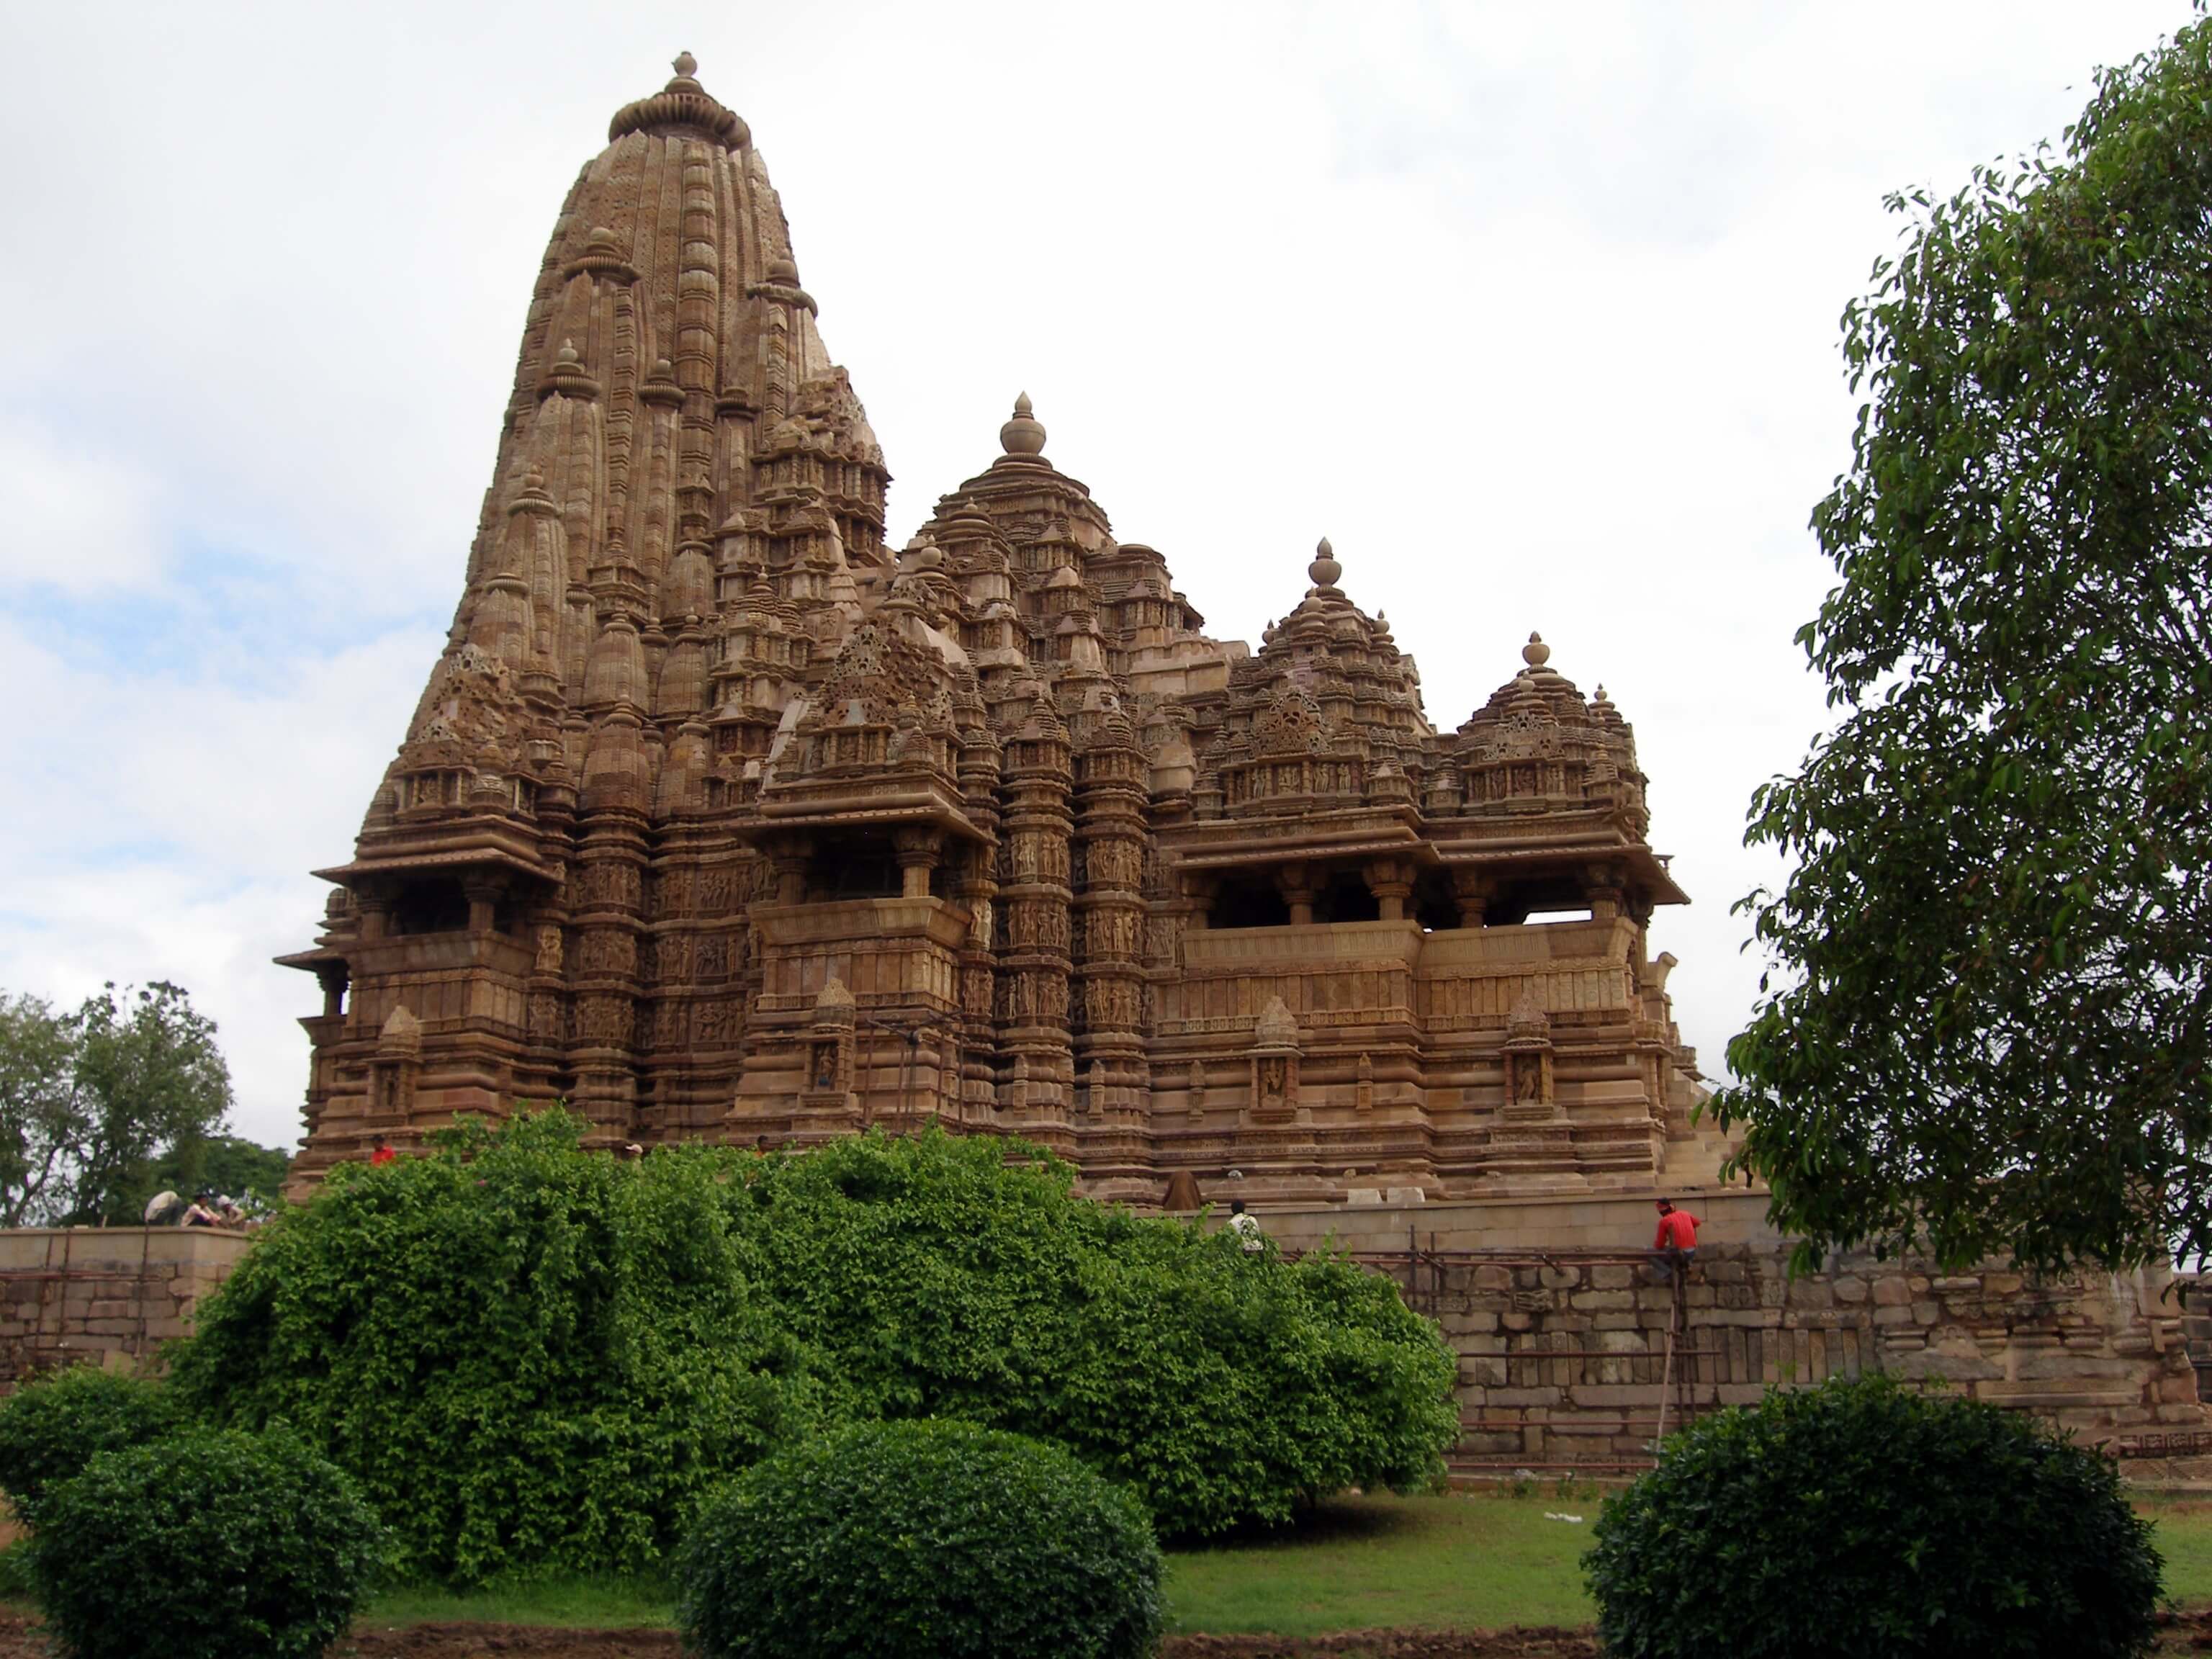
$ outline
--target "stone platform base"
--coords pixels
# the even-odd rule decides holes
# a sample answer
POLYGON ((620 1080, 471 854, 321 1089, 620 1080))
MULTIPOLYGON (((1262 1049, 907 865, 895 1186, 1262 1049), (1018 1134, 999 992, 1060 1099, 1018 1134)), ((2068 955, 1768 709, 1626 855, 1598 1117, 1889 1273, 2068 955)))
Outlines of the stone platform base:
POLYGON ((1923 1264, 1845 1255, 1807 1278, 1788 1277, 1788 1243, 1765 1223, 1765 1195, 1739 1189, 1672 1194, 1703 1222, 1697 1259, 1679 1292, 1656 1274, 1648 1249, 1656 1218, 1650 1195, 1255 1210, 1265 1231, 1287 1249, 1339 1248, 1398 1279, 1410 1304, 1437 1319, 1457 1354, 1463 1436, 1451 1462, 1461 1477, 1620 1475, 1648 1467, 1658 1432, 1731 1404, 1754 1402, 1766 1389, 1879 1370, 2033 1413, 2162 1481, 2186 1478, 2212 1455, 2212 1412, 2200 1404, 2172 1276, 2154 1271, 2036 1279, 1994 1267, 1948 1275, 1923 1264))

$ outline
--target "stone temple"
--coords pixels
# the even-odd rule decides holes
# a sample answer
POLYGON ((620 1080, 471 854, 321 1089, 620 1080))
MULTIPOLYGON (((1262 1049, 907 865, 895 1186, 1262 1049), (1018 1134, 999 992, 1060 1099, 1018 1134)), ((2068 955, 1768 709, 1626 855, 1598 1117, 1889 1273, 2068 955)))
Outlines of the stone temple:
POLYGON ((1179 1209, 1241 1194, 1288 1248, 1330 1241, 1395 1273, 1460 1352, 1461 1473, 1641 1468, 1666 1426, 1783 1385, 1875 1368, 2044 1413, 2143 1467, 2212 1474, 2212 1438, 2170 1277, 2152 1272, 2050 1279, 1850 1256, 1795 1276, 1758 1191, 1717 1182, 1726 1143, 1694 1114, 1702 1094, 1646 933, 1656 907, 1685 901, 1649 842, 1644 781, 1623 714, 1563 678, 1534 635, 1488 702, 1453 730, 1431 725, 1412 658, 1352 597, 1331 547, 1283 561, 1285 617, 1252 648, 1212 638, 1154 548, 1120 539, 1022 397, 988 458, 902 551, 885 546, 886 463, 848 377, 825 351, 777 198, 744 121, 702 90, 687 55, 664 90, 623 107, 562 209, 532 298, 498 453, 451 635, 332 893, 315 947, 282 959, 320 980, 299 1188, 384 1138, 404 1151, 455 1115, 564 1098, 604 1145, 697 1139, 800 1146, 872 1126, 1016 1134, 1062 1153, 1095 1195, 1179 1209), (1662 1187, 1705 1218, 1695 1273, 1662 1287, 1644 1262, 1662 1187))
POLYGON ((885 546, 886 462, 849 378, 825 350, 777 197, 744 122, 702 89, 687 55, 664 90, 623 107, 562 206, 532 298, 499 450, 449 640, 336 884, 315 948, 283 959, 319 977, 304 1174, 467 1113, 563 1097, 611 1141, 705 1138, 781 1145, 923 1121, 1021 1134, 1070 1157, 1097 1194, 1157 1201, 1178 1171, 1207 1184, 1234 1168, 1255 1200, 1641 1188, 1693 1149, 1697 1073, 1645 939, 1654 908, 1685 899, 1648 843, 1644 784, 1627 721, 1557 672, 1535 635, 1490 702, 1451 731, 1431 725, 1413 657, 1349 595, 1332 549, 1284 562, 1285 616, 1250 647, 1212 638, 1154 548, 1117 539, 1103 507, 1046 454, 1047 430, 1021 397, 987 465, 950 493, 903 551, 885 546))

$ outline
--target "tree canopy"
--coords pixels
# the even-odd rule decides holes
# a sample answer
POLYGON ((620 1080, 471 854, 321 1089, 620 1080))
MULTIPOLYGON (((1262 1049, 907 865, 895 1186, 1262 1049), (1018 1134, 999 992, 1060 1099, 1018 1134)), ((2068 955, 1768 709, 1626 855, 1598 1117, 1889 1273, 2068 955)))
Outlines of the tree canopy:
POLYGON ((291 1154, 231 1133, 219 1133, 179 1142, 155 1160, 145 1182, 147 1197, 164 1188, 187 1194, 206 1188, 234 1198, 250 1212, 271 1212, 282 1201, 283 1187, 290 1170, 291 1154))
POLYGON ((216 1041, 216 1024, 191 1006, 188 992, 167 981, 153 981, 132 993, 111 984, 65 1014, 35 997, 0 994, 0 1224, 135 1223, 150 1194, 155 1159, 171 1152, 195 1158, 197 1145, 219 1127, 233 1102, 228 1073, 216 1041))
POLYGON ((1795 771, 1756 792, 1747 840, 1779 848, 1795 866, 1784 888, 1745 900, 1771 969, 1751 1025, 1732 1042, 1722 1118, 1745 1126, 1741 1162, 1771 1183, 1776 1218, 1818 1250, 1860 1243, 1926 1247, 1949 1261, 2004 1253, 2036 1266, 2201 1255, 2212 1236, 2212 28, 2201 21, 2096 81, 2096 94, 2057 151, 1983 169, 1948 201, 1915 192, 1890 201, 1908 222, 1899 254, 1875 264, 1873 291, 1845 309, 1843 345, 1853 386, 1864 392, 1850 465, 1811 521, 1842 580, 1799 636, 1841 717, 1795 771))

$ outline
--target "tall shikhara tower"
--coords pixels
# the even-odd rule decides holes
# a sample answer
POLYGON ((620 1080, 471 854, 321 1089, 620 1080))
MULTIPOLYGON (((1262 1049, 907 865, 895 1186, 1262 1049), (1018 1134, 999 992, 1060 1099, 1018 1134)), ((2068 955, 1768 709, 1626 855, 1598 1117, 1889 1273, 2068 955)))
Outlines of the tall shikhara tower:
POLYGON ((1455 732, 1428 724, 1412 658, 1346 596, 1324 542, 1301 602, 1251 651, 1211 639, 1152 548, 1118 541, 1086 488, 1054 466, 1026 397, 1000 434, 1001 454, 949 495, 903 552, 884 548, 884 459, 849 381, 823 349, 776 197, 744 121, 702 90, 687 54, 665 90, 624 107, 562 207, 532 301, 497 461, 449 641, 344 865, 315 949, 282 959, 320 978, 302 1176, 471 1112, 563 1097, 606 1139, 807 1142, 875 1123, 1015 1133, 1070 1155, 1095 1193, 1156 1200, 1171 1176, 1241 1170, 1251 1197, 1318 1198, 1393 1186, 1449 1194, 1636 1187, 1714 1150, 1689 1121, 1697 1079, 1644 942, 1652 907, 1683 898, 1647 845, 1644 781, 1621 715, 1554 672, 1534 635, 1516 674, 1455 732))

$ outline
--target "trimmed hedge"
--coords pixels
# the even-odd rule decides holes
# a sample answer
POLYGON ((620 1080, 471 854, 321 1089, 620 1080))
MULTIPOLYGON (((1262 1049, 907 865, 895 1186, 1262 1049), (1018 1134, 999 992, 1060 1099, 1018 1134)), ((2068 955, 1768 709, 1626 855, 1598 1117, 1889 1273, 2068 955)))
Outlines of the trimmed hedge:
POLYGON ((43 1504, 50 1490, 80 1474, 98 1454, 145 1443, 173 1431, 182 1421, 175 1398, 153 1382, 81 1364, 29 1382, 0 1404, 0 1485, 26 1524, 39 1527, 43 1504))
POLYGON ((242 1428, 286 1420, 354 1476, 398 1534, 407 1571, 469 1581, 518 1567, 632 1571, 665 1564, 709 1488, 787 1441, 844 1421, 941 1416, 1051 1438, 1136 1492, 1163 1532, 1200 1534, 1288 1518, 1300 1504, 1348 1486, 1414 1489, 1435 1481, 1458 1431, 1452 1359, 1434 1325, 1405 1309, 1393 1284, 1337 1259, 1286 1263, 1181 1220, 1146 1219, 1074 1196, 1070 1169, 999 1138, 854 1138, 792 1157, 726 1148, 663 1148, 635 1163, 579 1152, 576 1122, 550 1112, 454 1136, 436 1156, 337 1170, 311 1204, 280 1217, 199 1317, 199 1334, 175 1353, 174 1387, 201 1415, 242 1428))
POLYGON ((381 1558, 380 1529, 373 1514, 337 1469, 285 1434, 257 1437, 191 1427, 166 1438, 96 1455, 79 1475, 47 1491, 32 1544, 31 1568, 46 1621, 72 1659, 313 1659, 345 1632, 381 1558))
POLYGON ((860 1425, 784 1452, 748 1473, 702 1513, 680 1562, 678 1621, 690 1645, 709 1659, 1140 1659, 1154 1651, 1163 1622, 1162 1560, 1141 1504, 1055 1445, 949 1420, 860 1425))
POLYGON ((1618 1659, 1705 1659, 1721 1652, 1747 1659, 1864 1659, 1864 1655, 2116 1659, 2150 1650, 2162 1566, 2147 1522, 2132 1513, 2112 1463, 1996 1406, 1911 1393, 1887 1378, 1869 1377, 1798 1392, 1771 1391, 1757 1408, 1730 1408, 1667 1440, 1657 1468, 1605 1506, 1583 1565, 1600 1611, 1601 1644, 1618 1659))

